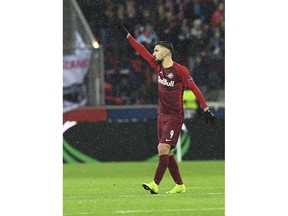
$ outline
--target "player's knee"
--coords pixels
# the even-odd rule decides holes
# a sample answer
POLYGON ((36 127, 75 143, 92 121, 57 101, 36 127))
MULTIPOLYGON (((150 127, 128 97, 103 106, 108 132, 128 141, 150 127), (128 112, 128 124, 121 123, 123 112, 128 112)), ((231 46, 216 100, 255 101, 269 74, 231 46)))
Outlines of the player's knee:
POLYGON ((168 154, 170 153, 170 150, 171 146, 167 144, 159 144, 158 147, 158 153, 159 155, 168 154))

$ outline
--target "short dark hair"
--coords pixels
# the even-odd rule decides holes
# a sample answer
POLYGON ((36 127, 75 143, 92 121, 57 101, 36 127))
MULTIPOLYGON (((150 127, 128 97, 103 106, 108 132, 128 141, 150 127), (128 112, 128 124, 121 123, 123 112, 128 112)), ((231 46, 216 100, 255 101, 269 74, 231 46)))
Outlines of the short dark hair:
POLYGON ((170 50, 172 55, 174 53, 174 49, 173 45, 169 42, 165 41, 160 41, 156 43, 155 46, 158 45, 162 46, 170 50))

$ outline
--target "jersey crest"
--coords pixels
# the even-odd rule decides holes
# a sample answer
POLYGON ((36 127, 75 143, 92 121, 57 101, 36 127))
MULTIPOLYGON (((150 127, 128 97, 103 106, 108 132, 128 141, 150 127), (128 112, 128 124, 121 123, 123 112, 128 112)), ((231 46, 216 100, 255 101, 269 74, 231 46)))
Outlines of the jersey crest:
POLYGON ((170 73, 166 76, 170 79, 172 79, 174 76, 174 74, 172 73, 170 73))

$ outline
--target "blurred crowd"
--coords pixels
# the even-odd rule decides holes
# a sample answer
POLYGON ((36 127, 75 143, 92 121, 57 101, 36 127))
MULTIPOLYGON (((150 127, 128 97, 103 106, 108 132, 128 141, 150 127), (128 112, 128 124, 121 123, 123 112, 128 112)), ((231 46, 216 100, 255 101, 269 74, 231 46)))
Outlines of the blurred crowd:
POLYGON ((221 100, 219 92, 224 91, 225 78, 224 37, 225 35, 224 0, 130 0, 77 0, 78 3, 94 35, 104 49, 105 87, 106 96, 105 100, 106 104, 157 104, 157 75, 153 69, 151 69, 146 61, 136 53, 127 40, 118 32, 113 27, 120 22, 124 25, 135 39, 142 44, 152 53, 155 43, 160 40, 165 40, 170 42, 174 45, 175 53, 173 56, 174 61, 184 65, 188 68, 196 83, 208 101, 214 101, 221 100))

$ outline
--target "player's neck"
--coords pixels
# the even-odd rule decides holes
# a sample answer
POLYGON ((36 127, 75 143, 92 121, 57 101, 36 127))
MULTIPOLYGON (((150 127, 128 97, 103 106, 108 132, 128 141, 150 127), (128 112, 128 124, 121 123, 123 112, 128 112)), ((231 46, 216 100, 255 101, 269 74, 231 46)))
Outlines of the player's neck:
POLYGON ((172 66, 173 65, 173 61, 172 58, 164 58, 162 62, 162 67, 164 68, 168 68, 172 66))

